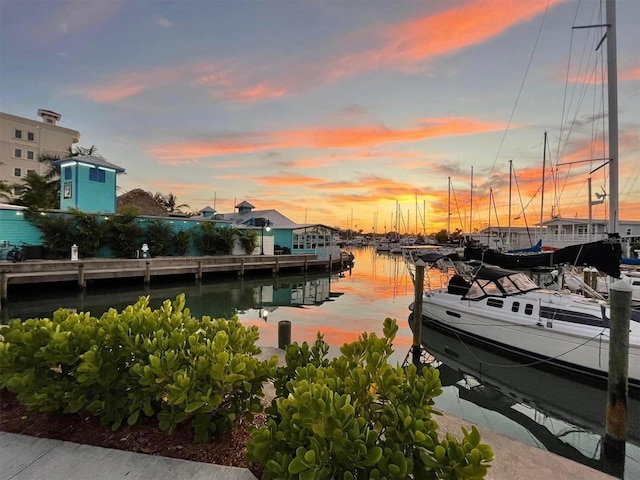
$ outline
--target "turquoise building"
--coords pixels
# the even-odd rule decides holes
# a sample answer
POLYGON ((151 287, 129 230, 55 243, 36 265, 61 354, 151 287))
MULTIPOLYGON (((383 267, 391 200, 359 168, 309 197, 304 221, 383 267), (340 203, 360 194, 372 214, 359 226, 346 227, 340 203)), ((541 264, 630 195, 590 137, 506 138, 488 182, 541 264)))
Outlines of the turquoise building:
POLYGON ((116 176, 120 173, 125 173, 124 169, 108 162, 101 158, 91 155, 65 158, 52 163, 60 168, 61 183, 60 194, 60 209, 64 211, 72 208, 91 213, 99 213, 110 214, 116 212, 116 176))

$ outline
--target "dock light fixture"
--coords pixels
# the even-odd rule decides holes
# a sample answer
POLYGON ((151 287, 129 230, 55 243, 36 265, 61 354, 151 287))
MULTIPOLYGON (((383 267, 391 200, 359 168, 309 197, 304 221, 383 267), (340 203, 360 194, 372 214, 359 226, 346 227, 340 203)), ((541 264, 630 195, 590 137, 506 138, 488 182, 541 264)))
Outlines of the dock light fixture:
POLYGON ((260 255, 264 255, 264 235, 265 229, 268 233, 271 229, 271 223, 269 220, 265 220, 262 222, 261 231, 261 251, 260 255))

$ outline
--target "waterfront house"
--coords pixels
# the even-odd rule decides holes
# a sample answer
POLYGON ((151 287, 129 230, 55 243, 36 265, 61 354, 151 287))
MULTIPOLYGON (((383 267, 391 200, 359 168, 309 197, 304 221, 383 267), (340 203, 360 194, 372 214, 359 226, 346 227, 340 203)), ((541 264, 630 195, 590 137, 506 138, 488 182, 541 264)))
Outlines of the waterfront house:
POLYGON ((340 258, 340 248, 335 244, 333 235, 337 229, 319 223, 298 224, 276 210, 272 209, 264 210, 255 210, 254 206, 245 200, 235 206, 237 210, 231 213, 216 214, 215 218, 229 220, 239 229, 254 229, 259 232, 260 240, 264 239, 263 249, 265 254, 281 254, 285 253, 298 254, 316 254, 319 259, 340 258))

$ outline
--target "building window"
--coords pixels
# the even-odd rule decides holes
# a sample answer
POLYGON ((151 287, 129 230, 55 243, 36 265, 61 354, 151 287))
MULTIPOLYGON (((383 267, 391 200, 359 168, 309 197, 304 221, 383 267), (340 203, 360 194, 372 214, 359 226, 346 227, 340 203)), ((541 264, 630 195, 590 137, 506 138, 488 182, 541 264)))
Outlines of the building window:
POLYGON ((22 131, 16 128, 14 134, 15 138, 21 139, 22 137, 22 131))
POLYGON ((21 168, 14 168, 14 176, 19 177, 21 177, 22 173, 21 168))
POLYGON ((32 151, 27 151, 27 159, 33 160, 34 158, 34 152, 32 151))
POLYGON ((630 236, 632 234, 632 230, 631 228, 627 228, 626 233, 627 236, 630 236))
POLYGON ((27 135, 27 139, 30 141, 34 141, 35 139, 35 134, 32 132, 28 132, 27 135))
POLYGON ((53 119, 49 118, 46 118, 46 122, 50 124, 54 123, 53 122, 53 119))
POLYGON ((28 169, 27 171, 27 175, 31 173, 36 173, 35 170, 32 169, 28 169))
POLYGON ((89 170, 89 180, 92 181, 96 182, 105 183, 106 178, 105 173, 105 171, 98 168, 93 168, 89 170))
POLYGON ((16 196, 21 196, 25 191, 25 187, 21 186, 17 186, 13 189, 15 197, 16 196))
POLYGON ((22 158, 22 150, 18 148, 15 148, 14 151, 14 157, 18 158, 22 158))
POLYGON ((72 179, 72 169, 70 168, 65 168, 64 171, 64 178, 67 180, 72 179))

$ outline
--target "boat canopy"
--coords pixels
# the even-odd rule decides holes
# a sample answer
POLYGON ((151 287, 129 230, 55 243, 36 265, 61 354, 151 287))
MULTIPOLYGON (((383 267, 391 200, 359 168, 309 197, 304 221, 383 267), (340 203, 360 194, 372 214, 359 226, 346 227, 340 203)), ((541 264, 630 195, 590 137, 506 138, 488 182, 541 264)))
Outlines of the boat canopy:
POLYGON ((454 294, 462 295, 464 299, 477 300, 490 296, 499 297, 514 296, 525 292, 540 289, 525 273, 490 267, 481 267, 470 282, 466 280, 460 275, 454 275, 449 282, 448 292, 454 294))

